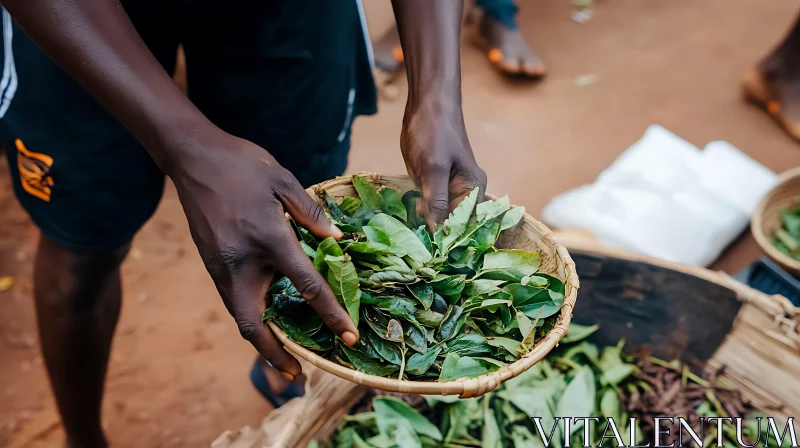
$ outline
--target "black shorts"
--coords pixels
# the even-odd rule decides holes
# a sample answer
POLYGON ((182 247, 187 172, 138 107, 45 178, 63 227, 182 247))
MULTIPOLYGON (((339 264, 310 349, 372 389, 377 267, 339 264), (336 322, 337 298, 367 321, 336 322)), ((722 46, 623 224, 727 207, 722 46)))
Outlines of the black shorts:
MULTIPOLYGON (((370 69, 371 56, 360 0, 229 0, 225 2, 206 0, 123 0, 123 6, 151 51, 169 74, 174 72, 178 45, 183 45, 187 69, 187 88, 190 99, 210 120, 225 131, 264 147, 305 186, 342 174, 346 168, 352 119, 357 115, 375 113, 376 97, 370 69)), ((0 143, 5 147, 17 196, 43 234, 57 243, 76 250, 108 250, 127 244, 156 208, 162 195, 164 176, 133 136, 109 113, 45 55, 3 9, 3 74, 0 80, 0 143)))

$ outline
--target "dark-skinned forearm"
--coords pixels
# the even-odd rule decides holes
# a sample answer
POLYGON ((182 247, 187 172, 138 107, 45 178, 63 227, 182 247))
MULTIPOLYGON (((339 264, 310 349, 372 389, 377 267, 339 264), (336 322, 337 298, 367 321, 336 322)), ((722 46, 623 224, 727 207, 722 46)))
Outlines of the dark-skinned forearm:
POLYGON ((460 108, 461 99, 460 41, 463 6, 463 0, 392 0, 404 55, 409 87, 408 107, 414 107, 430 99, 460 108))
POLYGON ((3 4, 17 22, 44 50, 57 63, 126 126, 147 149, 158 165, 168 174, 178 159, 188 157, 177 148, 192 146, 184 145, 197 133, 210 127, 210 123, 180 91, 146 46, 117 0, 1 0, 3 4))

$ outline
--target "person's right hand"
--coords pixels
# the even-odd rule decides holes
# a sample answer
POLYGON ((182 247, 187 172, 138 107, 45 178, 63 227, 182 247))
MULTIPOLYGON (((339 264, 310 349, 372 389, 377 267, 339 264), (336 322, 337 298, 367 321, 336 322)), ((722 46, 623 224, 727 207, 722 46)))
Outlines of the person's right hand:
POLYGON ((290 172, 285 169, 263 148, 218 130, 211 130, 192 148, 182 152, 196 155, 171 168, 168 173, 174 182, 187 217, 194 242, 228 310, 234 318, 242 337, 252 343, 259 352, 289 380, 301 374, 301 365, 283 349, 270 330, 261 320, 265 307, 265 295, 275 272, 286 275, 322 319, 326 326, 338 335, 349 345, 357 343, 358 331, 346 311, 339 304, 329 285, 317 272, 308 256, 303 252, 285 216, 285 211, 298 223, 319 238, 342 237, 341 231, 330 223, 321 207, 313 201, 290 172))

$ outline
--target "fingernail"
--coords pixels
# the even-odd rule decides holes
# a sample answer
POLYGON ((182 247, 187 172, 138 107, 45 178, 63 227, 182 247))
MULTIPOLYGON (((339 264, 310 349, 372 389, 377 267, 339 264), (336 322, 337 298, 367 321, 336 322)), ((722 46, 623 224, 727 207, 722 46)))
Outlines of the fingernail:
POLYGON ((352 346, 356 344, 358 340, 358 336, 354 333, 349 331, 347 331, 342 334, 342 339, 348 346, 352 346))
POLYGON ((296 377, 291 374, 287 372, 283 371, 281 371, 281 375, 289 382, 294 381, 295 378, 296 377))
POLYGON ((332 223, 331 226, 331 232, 335 239, 336 238, 337 239, 343 237, 343 233, 336 225, 332 223))

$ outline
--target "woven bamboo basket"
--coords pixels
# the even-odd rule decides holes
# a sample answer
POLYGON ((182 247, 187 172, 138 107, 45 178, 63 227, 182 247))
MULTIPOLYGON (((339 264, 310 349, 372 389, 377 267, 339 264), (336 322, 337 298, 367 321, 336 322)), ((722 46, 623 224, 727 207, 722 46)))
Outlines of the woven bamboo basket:
MULTIPOLYGON (((665 273, 671 275, 685 275, 687 279, 721 288, 733 297, 739 306, 722 340, 714 343, 713 353, 705 363, 705 367, 741 391, 744 397, 767 415, 783 421, 800 415, 800 308, 793 307, 785 297, 766 295, 739 282, 723 273, 654 259, 636 254, 609 249, 573 235, 568 238, 560 238, 576 258, 588 255, 604 259, 638 263, 651 270, 650 280, 662 278, 665 273)), ((366 387, 329 375, 301 361, 308 374, 306 394, 269 414, 258 428, 249 427, 226 431, 212 443, 211 448, 305 448, 310 440, 324 441, 329 439, 349 409, 368 391, 366 387)), ((651 289, 651 284, 638 285, 623 281, 620 286, 626 289, 651 289)), ((710 323, 721 317, 705 313, 701 318, 710 323)), ((586 284, 591 273, 581 270, 586 284)), ((680 339, 683 333, 678 332, 675 339, 680 339)))
POLYGON ((800 262, 789 257, 777 250, 771 243, 771 235, 778 228, 782 226, 782 220, 780 214, 781 210, 795 205, 800 197, 800 168, 795 168, 780 175, 777 185, 762 198, 751 219, 751 231, 758 245, 776 262, 789 272, 795 275, 800 275, 800 262))
MULTIPOLYGON (((276 336, 292 354, 323 370, 360 385, 391 392, 436 395, 457 395, 463 398, 476 397, 493 390, 509 379, 517 376, 535 364, 554 348, 566 332, 575 304, 579 283, 574 264, 565 247, 556 242, 548 228, 528 215, 525 215, 522 222, 515 228, 504 231, 497 245, 501 247, 539 251, 541 258, 540 271, 562 279, 565 284, 565 296, 560 315, 555 326, 545 337, 538 341, 533 349, 518 360, 498 370, 475 378, 448 382, 405 381, 380 377, 359 372, 328 360, 293 342, 274 322, 269 324, 276 336)), ((336 200, 349 196, 358 196, 350 177, 339 177, 310 187, 307 191, 320 205, 324 204, 324 196, 326 192, 336 200)), ((383 175, 371 173, 358 173, 378 187, 385 186, 398 190, 401 194, 415 188, 409 177, 402 175, 383 175)), ((487 195, 489 199, 495 198, 487 195)))

